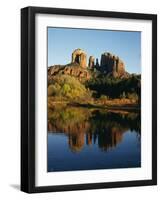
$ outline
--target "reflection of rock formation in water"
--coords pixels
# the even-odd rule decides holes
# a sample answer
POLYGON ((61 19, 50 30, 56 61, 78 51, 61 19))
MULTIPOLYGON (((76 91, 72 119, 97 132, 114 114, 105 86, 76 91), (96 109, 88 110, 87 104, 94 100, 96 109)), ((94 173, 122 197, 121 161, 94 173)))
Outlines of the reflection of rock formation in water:
POLYGON ((84 144, 84 133, 79 132, 81 133, 77 134, 73 134, 75 135, 69 134, 68 137, 69 145, 70 149, 74 152, 78 152, 79 151, 83 148, 84 144))
POLYGON ((105 151, 114 147, 122 141, 123 135, 126 130, 117 128, 113 128, 109 127, 110 128, 105 130, 107 131, 100 136, 102 137, 98 136, 98 144, 101 149, 105 151))
POLYGON ((85 139, 86 141, 87 146, 88 145, 91 145, 92 143, 93 135, 89 133, 86 134, 85 132, 78 132, 75 134, 69 134, 68 136, 68 140, 70 149, 74 152, 79 152, 83 147, 85 143, 85 139), (86 139, 85 138, 86 135, 86 139))
POLYGON ((87 145, 91 145, 92 143, 92 134, 91 133, 87 133, 86 136, 86 143, 87 145))
POLYGON ((77 108, 68 108, 70 107, 57 111, 53 111, 52 117, 48 116, 49 121, 48 124, 48 131, 58 133, 65 133, 68 138, 68 142, 70 149, 74 152, 78 152, 82 150, 85 144, 88 145, 98 143, 99 148, 104 151, 108 150, 115 147, 122 141, 123 135, 127 130, 134 130, 140 133, 140 116, 136 113, 122 113, 124 114, 108 112, 107 111, 103 112, 99 110, 94 110, 90 111, 89 109, 77 108))
POLYGON ((69 146, 72 151, 75 152, 81 151, 85 143, 85 139, 86 140, 86 144, 90 146, 92 143, 96 143, 94 141, 98 140, 98 146, 104 151, 106 151, 112 148, 116 147, 116 145, 120 143, 122 141, 123 135, 126 130, 120 130, 116 128, 108 128, 110 129, 106 129, 106 130, 104 133, 100 132, 92 134, 87 133, 87 135, 84 131, 84 133, 70 134, 68 136, 69 146))

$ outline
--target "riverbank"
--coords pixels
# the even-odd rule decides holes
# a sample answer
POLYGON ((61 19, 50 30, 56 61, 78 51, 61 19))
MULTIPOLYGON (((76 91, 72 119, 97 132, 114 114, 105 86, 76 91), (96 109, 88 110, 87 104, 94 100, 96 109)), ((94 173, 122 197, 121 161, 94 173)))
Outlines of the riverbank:
POLYGON ((48 98, 48 108, 53 109, 57 107, 64 107, 68 106, 75 107, 79 107, 91 109, 104 109, 113 110, 117 110, 124 111, 122 110, 133 111, 140 111, 140 104, 136 103, 133 102, 128 99, 123 99, 125 100, 119 99, 107 100, 106 102, 96 101, 98 100, 93 101, 89 101, 84 103, 85 102, 69 101, 64 101, 66 100, 60 101, 56 101, 51 98, 48 98))
POLYGON ((70 103, 66 104, 69 106, 76 107, 93 108, 103 109, 114 110, 126 110, 133 111, 138 110, 138 111, 140 110, 140 106, 135 104, 119 104, 121 105, 115 104, 109 104, 103 105, 97 104, 83 103, 85 104, 81 103, 70 103))

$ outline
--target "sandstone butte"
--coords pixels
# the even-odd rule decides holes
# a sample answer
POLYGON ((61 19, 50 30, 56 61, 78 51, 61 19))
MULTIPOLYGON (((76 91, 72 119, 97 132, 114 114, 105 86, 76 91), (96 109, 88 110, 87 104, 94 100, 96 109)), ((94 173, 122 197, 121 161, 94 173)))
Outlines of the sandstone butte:
POLYGON ((127 78, 129 77, 129 73, 125 71, 125 65, 124 63, 119 57, 108 52, 103 53, 101 56, 100 65, 97 57, 96 62, 94 56, 89 56, 88 65, 87 64, 87 55, 85 51, 81 49, 77 49, 75 50, 74 50, 71 56, 71 63, 64 65, 54 65, 49 67, 48 70, 48 80, 52 79, 55 75, 60 74, 70 75, 78 78, 80 81, 85 80, 89 80, 94 73, 92 72, 96 72, 104 74, 110 76, 110 77, 127 78))

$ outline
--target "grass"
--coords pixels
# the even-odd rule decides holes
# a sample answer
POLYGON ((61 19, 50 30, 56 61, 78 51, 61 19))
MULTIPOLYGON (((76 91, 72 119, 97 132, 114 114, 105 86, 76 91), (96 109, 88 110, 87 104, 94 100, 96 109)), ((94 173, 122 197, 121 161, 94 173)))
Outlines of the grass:
POLYGON ((120 110, 132 110, 130 111, 136 110, 140 110, 140 106, 139 104, 135 102, 130 100, 131 99, 111 99, 104 101, 97 99, 92 99, 88 101, 70 101, 63 99, 59 100, 52 97, 48 97, 48 108, 53 109, 51 108, 60 107, 64 107, 68 105, 69 106, 76 107, 93 108, 105 109, 120 110))

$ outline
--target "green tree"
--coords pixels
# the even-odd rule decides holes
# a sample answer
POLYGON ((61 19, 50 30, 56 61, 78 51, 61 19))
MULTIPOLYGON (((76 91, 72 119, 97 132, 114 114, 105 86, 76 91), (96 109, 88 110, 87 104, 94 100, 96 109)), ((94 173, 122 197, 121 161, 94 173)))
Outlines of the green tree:
POLYGON ((55 96, 56 98, 60 97, 60 99, 65 98, 65 99, 74 100, 80 100, 87 99, 91 97, 91 93, 90 90, 86 89, 85 85, 80 82, 79 80, 74 77, 67 75, 58 75, 57 77, 56 75, 52 81, 52 85, 49 85, 48 90, 49 90, 48 95, 51 96, 55 96))

